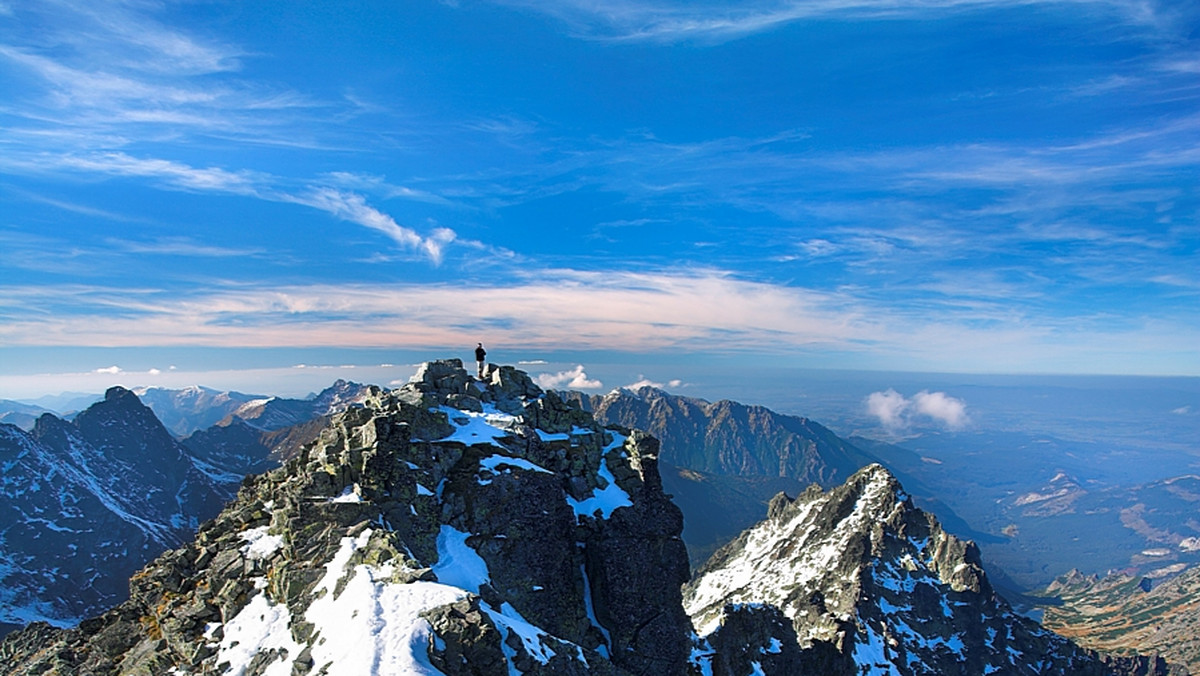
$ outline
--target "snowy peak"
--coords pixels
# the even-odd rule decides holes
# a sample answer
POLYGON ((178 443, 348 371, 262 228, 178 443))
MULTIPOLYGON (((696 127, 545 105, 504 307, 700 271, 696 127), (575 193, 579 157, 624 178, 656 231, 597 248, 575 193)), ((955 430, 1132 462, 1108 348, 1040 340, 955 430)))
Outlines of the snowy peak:
POLYGON ((946 533, 933 517, 916 508, 897 482, 883 467, 873 464, 852 475, 843 486, 825 492, 815 486, 794 500, 781 495, 772 501, 768 518, 716 553, 685 588, 683 603, 710 652, 700 651, 696 659, 701 666, 722 663, 753 663, 761 673, 789 673, 799 663, 829 674, 1027 673, 1038 674, 1127 673, 1121 669, 1154 666, 1154 660, 1114 667, 1013 612, 988 584, 975 545, 946 533), (731 646, 762 645, 764 630, 792 652, 752 654, 731 646), (740 635, 747 632, 760 636, 752 641, 740 635))
POLYGON ((165 554, 131 580, 132 599, 113 611, 63 633, 35 627, 8 637, 0 649, 18 673, 73 673, 436 674, 682 674, 686 667, 690 628, 678 591, 687 576, 687 556, 679 538, 683 517, 661 490, 656 467, 657 444, 646 435, 598 426, 588 413, 538 389, 525 374, 507 367, 490 367, 485 381, 475 380, 455 360, 428 364, 414 381, 390 393, 372 387, 361 402, 334 417, 318 439, 280 469, 247 480, 233 503, 199 531, 195 542, 165 554))

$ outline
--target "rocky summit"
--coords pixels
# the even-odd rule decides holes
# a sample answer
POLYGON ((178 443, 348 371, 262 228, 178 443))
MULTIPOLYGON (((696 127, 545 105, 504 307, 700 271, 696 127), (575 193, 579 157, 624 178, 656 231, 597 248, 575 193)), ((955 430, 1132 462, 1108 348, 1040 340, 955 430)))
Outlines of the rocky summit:
POLYGON ((932 516, 916 508, 894 477, 881 466, 872 464, 853 475, 844 485, 826 492, 815 486, 793 500, 782 494, 771 501, 768 518, 717 552, 686 587, 683 602, 701 637, 694 659, 716 674, 896 674, 1167 674, 1167 665, 1160 659, 1144 657, 1112 658, 1084 650, 1017 614, 992 589, 982 569, 976 545, 947 534, 932 516))
POLYGON ((131 599, 110 611, 65 631, 38 622, 0 642, 0 661, 6 674, 236 674, 677 674, 686 672, 691 628, 679 596, 688 572, 680 512, 663 493, 656 469, 657 441, 643 434, 599 427, 589 414, 536 387, 525 374, 508 367, 489 367, 483 383, 473 378, 455 360, 425 364, 409 384, 392 391, 373 389, 361 404, 335 416, 317 440, 279 469, 245 480, 236 498, 214 519, 201 525, 194 542, 164 554, 130 579, 131 599))

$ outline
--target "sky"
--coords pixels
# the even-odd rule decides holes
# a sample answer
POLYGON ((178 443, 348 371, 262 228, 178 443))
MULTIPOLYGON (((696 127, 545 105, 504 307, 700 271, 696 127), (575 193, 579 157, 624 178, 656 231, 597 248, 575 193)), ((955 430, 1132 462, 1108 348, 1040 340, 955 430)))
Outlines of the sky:
POLYGON ((1200 375, 1200 7, 1189 0, 845 0, 685 2, 666 0, 239 2, 220 0, 0 0, 0 399, 96 388, 103 382, 180 386, 187 381, 257 391, 314 389, 286 378, 299 372, 411 373, 411 362, 453 356, 468 360, 477 341, 499 362, 546 364, 546 378, 599 387, 586 369, 620 362, 668 381, 701 364, 972 373, 1200 375))

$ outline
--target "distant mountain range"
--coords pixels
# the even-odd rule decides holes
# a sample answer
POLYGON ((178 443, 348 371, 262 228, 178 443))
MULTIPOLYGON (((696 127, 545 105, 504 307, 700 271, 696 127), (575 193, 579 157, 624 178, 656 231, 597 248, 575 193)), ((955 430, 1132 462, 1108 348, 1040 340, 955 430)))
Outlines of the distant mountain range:
POLYGON ((0 630, 6 631, 36 619, 65 627, 127 598, 128 576, 166 548, 189 540, 201 522, 214 516, 247 474, 268 471, 316 437, 331 412, 344 409, 365 394, 366 386, 341 381, 308 400, 248 396, 196 387, 182 390, 143 389, 139 394, 117 387, 69 421, 42 410, 27 431, 13 424, 0 424, 0 456, 2 462, 0 530, 0 630), (163 425, 159 416, 173 422, 177 433, 211 421, 219 421, 178 441, 163 425))

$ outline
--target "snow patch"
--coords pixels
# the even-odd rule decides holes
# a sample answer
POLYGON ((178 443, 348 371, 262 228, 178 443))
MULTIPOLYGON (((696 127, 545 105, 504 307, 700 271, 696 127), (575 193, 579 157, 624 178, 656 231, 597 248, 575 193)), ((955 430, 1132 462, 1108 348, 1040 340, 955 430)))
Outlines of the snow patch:
POLYGON ((619 487, 604 458, 602 455, 597 473, 598 477, 602 480, 602 487, 594 488, 591 496, 582 500, 577 500, 569 495, 565 496, 567 502, 573 509, 577 517, 594 516, 598 513, 602 519, 608 519, 615 509, 633 505, 629 494, 619 487))
POLYGON ((435 441, 462 443, 466 445, 487 444, 503 448, 497 440, 503 437, 512 436, 514 427, 520 423, 520 417, 499 411, 492 405, 485 405, 483 412, 466 411, 443 405, 430 410, 444 413, 457 428, 451 435, 435 441))
POLYGON ((237 535, 247 543, 240 548, 241 553, 251 560, 260 560, 267 559, 283 546, 283 535, 268 535, 269 526, 261 526, 243 531, 237 535))
MULTIPOLYGON (((511 470, 505 468, 516 468, 531 471, 549 474, 554 473, 528 460, 522 458, 505 456, 497 454, 481 459, 479 463, 480 468, 495 474, 503 473, 511 470)), ((481 480, 481 484, 485 480, 481 480)))
POLYGON ((282 654, 264 670, 260 672, 263 676, 290 676, 292 669, 291 661, 304 649, 293 638, 290 632, 291 616, 286 604, 272 604, 264 593, 259 593, 235 616, 225 624, 223 637, 218 649, 217 664, 229 662, 229 667, 222 676, 243 676, 252 661, 257 655, 274 650, 286 651, 287 660, 282 654))
POLYGON ((486 563, 465 541, 471 535, 447 525, 442 525, 437 540, 438 562, 432 566, 432 570, 442 584, 448 585, 478 594, 481 585, 490 581, 490 576, 486 563))
POLYGON ((364 502, 359 494, 360 486, 356 483, 345 487, 341 493, 336 497, 330 500, 331 503, 359 503, 364 502))

